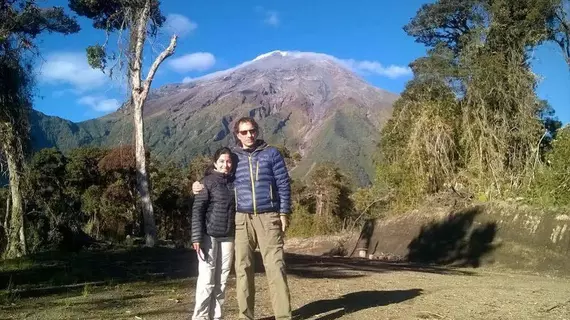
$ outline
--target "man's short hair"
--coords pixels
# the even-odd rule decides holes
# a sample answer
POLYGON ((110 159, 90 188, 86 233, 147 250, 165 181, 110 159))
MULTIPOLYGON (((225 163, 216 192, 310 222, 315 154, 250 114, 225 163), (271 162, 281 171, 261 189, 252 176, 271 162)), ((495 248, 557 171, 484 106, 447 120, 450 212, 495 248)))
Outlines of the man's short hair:
POLYGON ((249 123, 253 126, 256 131, 259 131, 259 126, 257 122, 251 117, 242 117, 235 122, 233 130, 236 135, 238 134, 240 124, 245 123, 249 123))

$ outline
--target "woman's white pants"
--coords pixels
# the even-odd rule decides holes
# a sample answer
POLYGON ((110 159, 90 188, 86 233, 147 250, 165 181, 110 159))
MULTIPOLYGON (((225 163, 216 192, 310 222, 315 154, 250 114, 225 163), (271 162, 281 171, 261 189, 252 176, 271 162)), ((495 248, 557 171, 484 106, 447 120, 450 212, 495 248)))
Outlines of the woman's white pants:
POLYGON ((222 319, 222 308, 225 298, 225 292, 227 279, 231 268, 234 251, 234 241, 219 241, 214 238, 206 235, 202 244, 201 242, 201 252, 197 252, 198 256, 198 276, 196 288, 195 306, 192 320, 201 320, 222 319))

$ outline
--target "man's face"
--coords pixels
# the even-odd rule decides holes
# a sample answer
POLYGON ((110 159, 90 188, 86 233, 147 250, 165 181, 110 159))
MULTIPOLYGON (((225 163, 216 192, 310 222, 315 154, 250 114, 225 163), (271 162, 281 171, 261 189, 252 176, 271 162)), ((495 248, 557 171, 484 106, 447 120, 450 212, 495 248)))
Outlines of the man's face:
POLYGON ((255 145, 257 137, 257 131, 253 125, 254 124, 252 124, 248 122, 244 122, 240 124, 239 123, 237 136, 239 141, 241 142, 243 147, 247 149, 251 148, 255 145))

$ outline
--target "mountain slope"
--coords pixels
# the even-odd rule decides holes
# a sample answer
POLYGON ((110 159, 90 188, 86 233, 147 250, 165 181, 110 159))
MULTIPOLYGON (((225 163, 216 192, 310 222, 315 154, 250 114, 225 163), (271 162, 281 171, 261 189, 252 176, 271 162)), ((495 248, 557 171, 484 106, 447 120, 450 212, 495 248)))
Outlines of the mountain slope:
MULTIPOLYGON (((373 173, 372 158, 380 128, 391 113, 392 104, 398 96, 369 85, 329 55, 313 53, 275 51, 260 56, 237 67, 205 76, 188 83, 167 85, 152 91, 145 106, 146 140, 154 156, 181 163, 188 163, 195 155, 213 152, 217 147, 231 143, 231 126, 237 118, 247 115, 256 118, 262 127, 263 138, 270 143, 284 145, 294 152, 299 151, 304 158, 292 172, 295 177, 304 177, 316 162, 334 161, 358 183, 368 183, 373 173)), ((109 146, 131 142, 132 132, 130 110, 126 106, 108 116, 80 123, 73 123, 59 119, 39 117, 32 122, 35 147, 56 146, 64 151, 82 145, 109 146)))

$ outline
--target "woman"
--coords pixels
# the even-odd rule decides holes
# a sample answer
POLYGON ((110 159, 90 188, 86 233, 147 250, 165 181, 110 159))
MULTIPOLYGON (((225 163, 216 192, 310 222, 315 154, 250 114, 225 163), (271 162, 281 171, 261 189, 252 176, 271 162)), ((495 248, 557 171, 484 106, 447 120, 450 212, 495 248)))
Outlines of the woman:
POLYGON ((203 181, 204 189, 197 194, 194 201, 192 212, 192 244, 198 255, 199 271, 196 288, 196 300, 194 312, 192 319, 222 319, 222 306, 224 302, 226 282, 230 271, 234 248, 235 224, 235 194, 233 182, 233 171, 232 154, 229 148, 221 148, 215 152, 213 159, 213 170, 209 170, 203 181))

